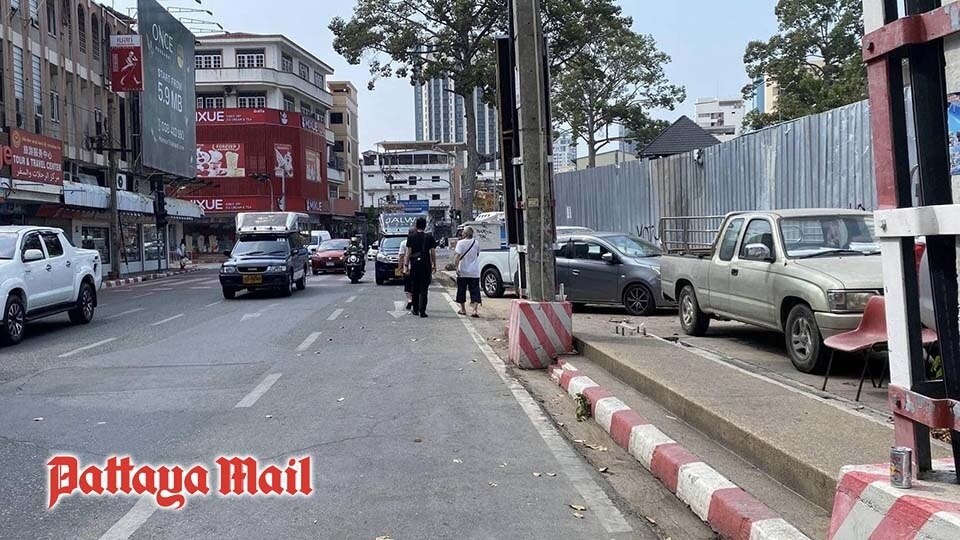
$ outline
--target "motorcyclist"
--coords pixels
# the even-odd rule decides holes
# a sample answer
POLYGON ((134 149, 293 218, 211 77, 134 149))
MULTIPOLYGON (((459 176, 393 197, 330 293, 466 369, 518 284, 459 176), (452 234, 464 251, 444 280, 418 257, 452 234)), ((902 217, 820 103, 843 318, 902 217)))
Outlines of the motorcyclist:
POLYGON ((346 267, 347 275, 350 279, 352 283, 357 283, 362 277, 364 273, 364 267, 365 253, 361 243, 360 237, 355 236, 351 238, 350 244, 345 251, 346 267))
POLYGON ((347 249, 346 252, 348 255, 352 253, 360 255, 362 260, 364 253, 363 248, 361 244, 361 240, 359 236, 353 236, 347 249))

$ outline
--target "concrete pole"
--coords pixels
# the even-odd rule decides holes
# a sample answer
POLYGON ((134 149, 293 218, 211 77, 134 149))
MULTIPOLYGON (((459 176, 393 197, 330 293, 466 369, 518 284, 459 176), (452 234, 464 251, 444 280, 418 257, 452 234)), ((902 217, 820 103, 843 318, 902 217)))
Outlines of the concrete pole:
POLYGON ((525 259, 528 297, 533 301, 554 301, 556 296, 553 201, 548 147, 551 143, 552 130, 548 123, 546 96, 543 59, 545 51, 539 5, 539 0, 515 0, 513 4, 516 62, 518 77, 519 137, 521 149, 521 163, 526 255, 525 259))
MULTIPOLYGON (((107 181, 110 189, 109 236, 110 234, 109 251, 111 264, 110 279, 117 279, 120 275, 120 256, 121 240, 119 218, 117 185, 118 165, 113 134, 115 99, 115 94, 112 89, 108 87, 107 80, 110 69, 109 61, 110 55, 110 47, 109 36, 108 32, 102 32, 104 43, 92 45, 101 47, 101 83, 106 99, 105 128, 103 133, 107 150, 107 181)), ((106 16, 103 6, 101 6, 100 21, 105 20, 106 16)), ((121 141, 120 146, 124 145, 126 141, 121 141)), ((103 144, 102 138, 99 143, 103 144)))

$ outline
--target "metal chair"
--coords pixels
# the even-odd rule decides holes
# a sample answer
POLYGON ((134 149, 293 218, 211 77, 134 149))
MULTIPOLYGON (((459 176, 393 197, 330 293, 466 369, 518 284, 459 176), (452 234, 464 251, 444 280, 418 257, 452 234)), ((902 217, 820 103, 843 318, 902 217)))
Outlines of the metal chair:
MULTIPOLYGON (((868 301, 862 318, 857 328, 851 331, 832 336, 824 340, 824 345, 831 349, 830 358, 822 387, 823 392, 826 388, 836 351, 849 353, 862 352, 864 357, 864 364, 859 383, 856 401, 860 400, 863 385, 869 364, 871 354, 877 345, 886 344, 888 338, 885 311, 885 299, 881 296, 874 296, 868 301)), ((921 335, 922 343, 925 347, 937 342, 938 338, 935 331, 924 328, 921 335)))

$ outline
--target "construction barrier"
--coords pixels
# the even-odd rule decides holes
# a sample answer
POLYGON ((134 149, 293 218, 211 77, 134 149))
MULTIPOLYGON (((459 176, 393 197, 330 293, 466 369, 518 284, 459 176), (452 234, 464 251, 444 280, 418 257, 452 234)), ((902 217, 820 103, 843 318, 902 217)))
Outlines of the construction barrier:
POLYGON ((515 300, 511 307, 508 331, 508 357, 511 362, 522 369, 544 369, 562 354, 573 351, 572 306, 569 302, 535 302, 524 300, 515 300))

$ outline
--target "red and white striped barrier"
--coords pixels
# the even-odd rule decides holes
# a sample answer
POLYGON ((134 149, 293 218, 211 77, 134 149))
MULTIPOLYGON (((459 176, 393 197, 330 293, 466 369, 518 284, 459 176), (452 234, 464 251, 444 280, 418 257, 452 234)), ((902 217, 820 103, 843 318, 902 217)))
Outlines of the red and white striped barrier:
POLYGON ((113 280, 103 280, 102 285, 103 288, 115 288, 159 279, 197 271, 200 269, 196 267, 183 270, 150 274, 128 278, 124 278, 113 280))
POLYGON ((562 354, 573 352, 572 311, 572 304, 565 302, 534 302, 523 300, 516 300, 512 303, 508 329, 508 359, 522 369, 544 369, 562 354))
POLYGON ((695 455, 688 451, 568 362, 562 360, 550 368, 550 375, 574 399, 580 393, 589 401, 593 418, 611 437, 615 442, 634 457, 699 517, 724 538, 732 540, 810 540, 805 535, 778 516, 775 512, 727 479, 695 455))
POLYGON ((955 540, 960 538, 960 485, 955 484, 952 459, 935 461, 934 468, 949 477, 942 482, 930 483, 915 479, 912 489, 898 489, 891 486, 889 480, 889 464, 843 467, 837 488, 828 536, 828 540, 955 540))

